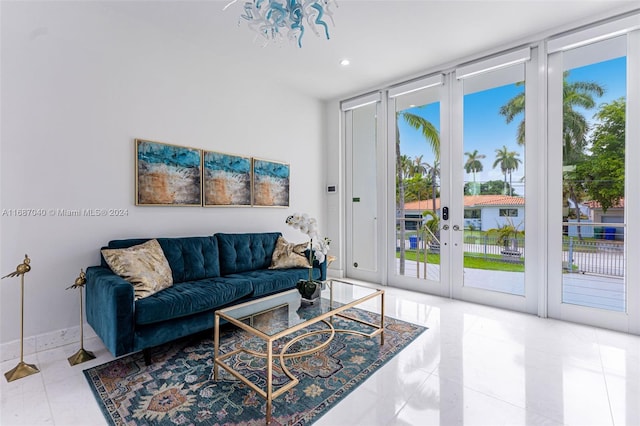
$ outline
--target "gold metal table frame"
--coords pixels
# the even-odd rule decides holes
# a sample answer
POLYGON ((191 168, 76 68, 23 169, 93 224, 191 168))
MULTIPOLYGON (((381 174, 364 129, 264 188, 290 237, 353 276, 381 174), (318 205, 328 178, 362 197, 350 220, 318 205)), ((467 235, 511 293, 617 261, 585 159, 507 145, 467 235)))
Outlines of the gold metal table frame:
MULTIPOLYGON (((214 380, 218 381, 220 366, 248 386, 266 400, 266 423, 270 424, 272 415, 272 401, 298 384, 299 380, 289 371, 285 364, 285 359, 310 355, 321 350, 330 344, 336 333, 348 333, 370 338, 380 336, 380 345, 384 345, 384 290, 371 289, 371 293, 345 304, 334 307, 334 283, 356 287, 367 288, 354 284, 332 279, 326 282, 329 288, 329 311, 278 332, 270 335, 256 329, 239 318, 227 314, 242 308, 250 308, 253 304, 271 298, 277 300, 283 293, 229 307, 215 312, 214 327, 214 380), (245 348, 240 348, 225 354, 220 354, 220 322, 221 318, 255 336, 263 340, 266 345, 266 352, 260 352, 245 348), (223 361, 241 352, 266 359, 266 389, 262 389, 223 361), (376 297, 380 297, 380 324, 374 324, 341 313, 346 310, 354 307, 376 297), (315 334, 329 334, 328 339, 313 348, 293 353, 287 353, 288 349, 295 343, 315 334), (355 330, 343 329, 336 329, 333 325, 333 316, 337 316, 369 326, 374 330, 369 334, 355 330), (279 353, 274 354, 273 343, 278 340, 320 322, 324 323, 328 329, 310 331, 296 336, 285 344, 279 353), (273 369, 275 360, 279 360, 280 366, 290 381, 276 390, 273 389, 273 369)), ((259 311, 250 315, 255 316, 265 311, 259 311)), ((276 309, 283 305, 278 305, 267 310, 276 309)), ((296 289, 289 291, 297 293, 296 289)))

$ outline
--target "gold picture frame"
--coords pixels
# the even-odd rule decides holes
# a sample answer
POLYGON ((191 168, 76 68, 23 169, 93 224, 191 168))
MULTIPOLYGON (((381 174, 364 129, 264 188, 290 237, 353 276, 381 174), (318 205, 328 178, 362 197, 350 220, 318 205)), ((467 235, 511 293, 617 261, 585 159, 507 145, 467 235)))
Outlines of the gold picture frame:
POLYGON ((273 207, 288 208, 290 199, 290 165, 287 163, 257 158, 252 158, 252 206, 259 207, 273 207))
POLYGON ((203 150, 203 166, 202 170, 203 194, 203 207, 251 207, 252 199, 252 162, 251 157, 247 157, 219 152, 203 150))
POLYGON ((202 206, 202 150, 198 149, 143 139, 135 139, 135 205, 140 206, 202 206))

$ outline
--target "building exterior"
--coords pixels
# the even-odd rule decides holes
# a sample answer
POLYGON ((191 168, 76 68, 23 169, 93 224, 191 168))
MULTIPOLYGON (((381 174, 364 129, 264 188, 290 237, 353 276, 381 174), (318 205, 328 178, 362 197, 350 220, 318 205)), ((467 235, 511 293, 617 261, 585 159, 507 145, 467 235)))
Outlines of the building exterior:
POLYGON ((595 201, 589 201, 582 203, 589 208, 589 219, 595 223, 624 223, 624 213, 625 201, 623 197, 619 202, 605 211, 604 212, 599 202, 595 201))
MULTIPOLYGON (((495 195, 469 195, 464 197, 464 225, 465 229, 472 229, 486 231, 490 229, 495 229, 510 223, 518 229, 524 229, 525 211, 525 198, 517 196, 495 195)), ((415 219, 423 216, 423 212, 433 209, 433 200, 419 200, 417 201, 409 202, 405 204, 405 219, 415 219)), ((440 213, 440 200, 438 197, 435 201, 436 212, 440 213)), ((410 220, 407 223, 407 229, 410 229, 410 220)))

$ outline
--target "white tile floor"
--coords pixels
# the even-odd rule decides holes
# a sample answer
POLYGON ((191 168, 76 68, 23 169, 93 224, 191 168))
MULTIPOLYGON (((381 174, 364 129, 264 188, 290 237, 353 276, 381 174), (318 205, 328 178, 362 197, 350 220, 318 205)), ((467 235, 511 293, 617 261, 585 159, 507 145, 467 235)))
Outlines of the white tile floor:
MULTIPOLYGON (((386 288, 386 315, 428 326, 428 330, 318 421, 316 425, 453 425, 460 424, 503 425, 531 424, 604 425, 640 425, 640 337, 522 314, 390 288, 386 288)), ((41 373, 9 383, 2 378, 1 387, 0 425, 101 425, 105 423, 81 370, 113 359, 98 338, 85 341, 85 347, 97 354, 97 359, 74 367, 69 366, 66 358, 79 349, 77 344, 41 352, 25 358, 26 362, 38 364, 41 373)), ((14 367, 16 359, 1 364, 2 373, 14 367)))

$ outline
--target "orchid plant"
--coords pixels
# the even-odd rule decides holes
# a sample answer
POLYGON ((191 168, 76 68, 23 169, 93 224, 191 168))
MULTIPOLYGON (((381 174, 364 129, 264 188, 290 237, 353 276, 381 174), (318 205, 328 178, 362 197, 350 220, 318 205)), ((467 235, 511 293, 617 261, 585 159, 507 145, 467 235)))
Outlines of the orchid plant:
MULTIPOLYGON (((320 263, 324 262, 330 247, 330 239, 326 237, 320 237, 318 229, 317 220, 308 216, 307 214, 294 213, 294 214, 287 217, 286 222, 287 224, 309 236, 310 240, 309 247, 309 263, 311 267, 313 265, 312 256, 320 263)), ((312 267, 309 268, 309 281, 312 281, 312 267)))

